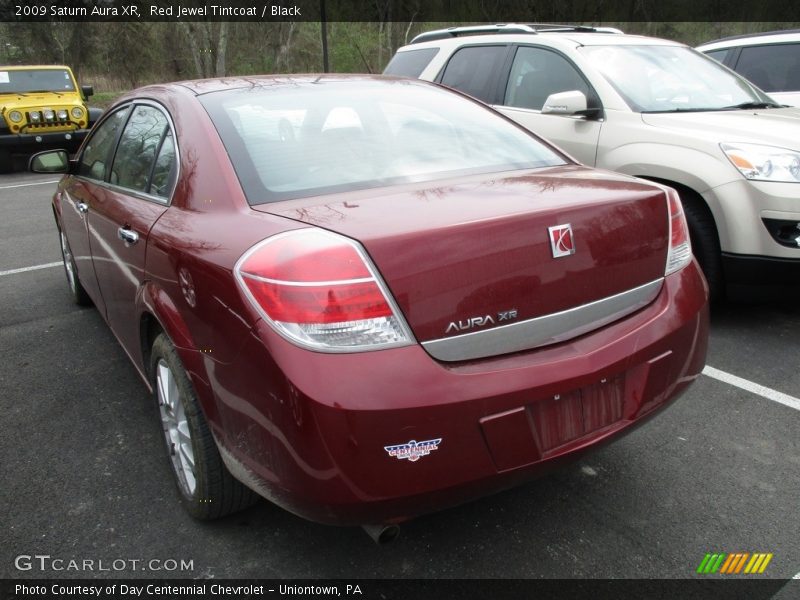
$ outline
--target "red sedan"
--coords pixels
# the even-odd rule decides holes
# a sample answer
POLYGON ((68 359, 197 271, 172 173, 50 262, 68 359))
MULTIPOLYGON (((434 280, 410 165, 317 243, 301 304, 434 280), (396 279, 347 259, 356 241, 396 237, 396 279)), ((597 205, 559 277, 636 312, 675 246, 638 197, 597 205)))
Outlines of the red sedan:
POLYGON ((692 256, 680 200, 671 188, 586 167, 474 100, 420 81, 362 76, 282 76, 187 82, 140 89, 119 100, 98 123, 73 162, 62 152, 41 153, 31 163, 37 172, 65 172, 52 202, 73 299, 97 306, 157 401, 166 445, 182 501, 194 518, 216 518, 247 506, 259 495, 305 518, 327 523, 364 525, 386 540, 403 520, 516 485, 623 434, 671 403, 698 377, 705 361, 708 327, 707 286, 692 256))

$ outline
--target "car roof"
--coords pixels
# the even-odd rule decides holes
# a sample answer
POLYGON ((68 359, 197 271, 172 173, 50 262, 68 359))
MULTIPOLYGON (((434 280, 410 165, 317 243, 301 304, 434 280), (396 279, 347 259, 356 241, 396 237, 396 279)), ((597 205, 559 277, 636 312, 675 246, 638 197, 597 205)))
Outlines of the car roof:
POLYGON ((800 41, 800 29, 786 30, 756 33, 733 36, 722 38, 704 43, 697 47, 698 50, 710 50, 747 45, 770 44, 774 44, 800 41))
POLYGON ((219 92, 248 89, 291 89, 300 86, 307 86, 338 82, 367 83, 383 82, 402 79, 412 85, 431 85, 424 81, 381 75, 357 74, 322 74, 296 74, 260 75, 190 80, 159 84, 155 84, 134 90, 125 95, 121 100, 128 100, 146 95, 150 92, 158 91, 162 92, 177 91, 187 92, 196 96, 219 92))

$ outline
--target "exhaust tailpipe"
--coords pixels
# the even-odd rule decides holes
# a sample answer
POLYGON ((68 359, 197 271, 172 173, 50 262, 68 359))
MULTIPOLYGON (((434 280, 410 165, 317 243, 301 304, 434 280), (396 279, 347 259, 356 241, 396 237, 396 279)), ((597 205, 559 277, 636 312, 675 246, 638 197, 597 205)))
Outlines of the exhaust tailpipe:
POLYGON ((384 524, 382 525, 363 525, 362 527, 364 530, 377 544, 382 545, 387 544, 395 540, 399 534, 399 527, 394 524, 384 524))

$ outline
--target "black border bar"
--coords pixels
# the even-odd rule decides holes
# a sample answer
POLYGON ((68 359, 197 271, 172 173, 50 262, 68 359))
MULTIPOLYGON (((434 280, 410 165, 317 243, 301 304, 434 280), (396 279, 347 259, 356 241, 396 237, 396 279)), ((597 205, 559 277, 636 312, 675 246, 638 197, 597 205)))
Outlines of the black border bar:
POLYGON ((66 600, 137 598, 143 599, 206 600, 229 598, 290 598, 294 600, 347 598, 361 600, 507 600, 548 599, 565 598, 581 600, 629 599, 668 600, 757 600, 797 598, 800 591, 800 580, 703 577, 699 576, 691 579, 675 580, 612 579, 608 580, 555 579, 521 580, 517 579, 473 580, 438 579, 380 580, 306 580, 144 579, 62 579, 35 580, 5 579, 0 583, 0 598, 17 600, 39 598, 66 600), (142 591, 139 596, 130 592, 133 587, 142 591))
POLYGON ((216 0, 0 0, 0 21, 13 22, 67 21, 72 22, 145 21, 319 21, 324 10, 326 21, 343 21, 366 22, 374 21, 475 23, 480 22, 598 23, 609 22, 787 22, 798 17, 794 5, 783 0, 561 0, 216 0))

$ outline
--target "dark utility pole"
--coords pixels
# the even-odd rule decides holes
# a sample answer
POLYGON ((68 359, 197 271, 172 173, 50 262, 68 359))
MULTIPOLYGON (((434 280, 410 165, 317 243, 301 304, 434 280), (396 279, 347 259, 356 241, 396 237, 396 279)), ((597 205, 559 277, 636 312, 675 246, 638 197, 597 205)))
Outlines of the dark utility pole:
POLYGON ((325 0, 320 0, 320 18, 322 47, 323 63, 323 72, 328 73, 329 71, 328 49, 327 40, 327 26, 325 8, 325 0))

